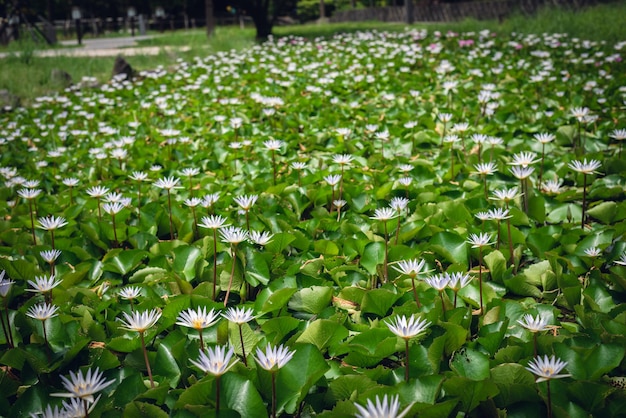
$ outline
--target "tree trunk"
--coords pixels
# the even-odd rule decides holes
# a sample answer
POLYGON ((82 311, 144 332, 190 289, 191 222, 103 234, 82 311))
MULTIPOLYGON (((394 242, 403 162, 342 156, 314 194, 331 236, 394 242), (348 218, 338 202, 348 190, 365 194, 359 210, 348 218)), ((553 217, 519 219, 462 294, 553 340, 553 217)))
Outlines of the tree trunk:
POLYGON ((262 10, 256 9, 252 15, 252 18, 255 25, 256 31, 256 41, 262 41, 266 40, 272 32, 273 22, 271 22, 269 18, 266 10, 262 10))
POLYGON ((53 12, 53 4, 52 0, 47 0, 46 5, 46 12, 48 21, 53 22, 53 17, 54 19, 53 12))
POLYGON ((211 37, 215 29, 215 23, 213 7, 213 0, 205 0, 205 7, 206 23, 206 27, 207 37, 211 37))
POLYGON ((320 14, 320 19, 324 19, 326 14, 325 11, 325 4, 324 0, 320 0, 319 6, 320 14))
POLYGON ((413 22, 413 0, 405 0, 405 23, 410 24, 414 23, 413 22))

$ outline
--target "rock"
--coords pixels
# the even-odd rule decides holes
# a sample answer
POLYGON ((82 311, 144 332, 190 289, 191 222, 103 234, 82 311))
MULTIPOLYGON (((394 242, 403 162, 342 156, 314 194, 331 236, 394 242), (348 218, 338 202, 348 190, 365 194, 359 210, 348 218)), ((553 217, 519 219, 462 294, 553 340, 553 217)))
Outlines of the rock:
POLYGON ((63 70, 57 68, 51 69, 51 81, 56 84, 63 87, 67 87, 72 84, 72 79, 71 75, 63 70))
POLYGON ((20 105, 20 98, 14 95, 5 89, 0 89, 0 113, 8 112, 12 110, 20 105))
POLYGON ((115 60, 113 68, 112 77, 118 80, 120 79, 126 79, 130 80, 133 76, 133 70, 130 64, 120 55, 118 55, 115 60), (126 75, 122 78, 122 74, 126 75))

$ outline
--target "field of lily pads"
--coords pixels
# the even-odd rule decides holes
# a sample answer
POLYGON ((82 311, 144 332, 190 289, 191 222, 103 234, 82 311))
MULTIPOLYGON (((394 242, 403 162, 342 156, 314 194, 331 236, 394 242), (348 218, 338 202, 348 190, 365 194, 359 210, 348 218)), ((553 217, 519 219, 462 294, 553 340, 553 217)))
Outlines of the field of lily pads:
POLYGON ((626 43, 593 42, 557 34, 439 33, 413 29, 397 33, 371 31, 311 40, 295 37, 277 38, 243 51, 225 52, 142 73, 136 81, 117 79, 98 87, 88 82, 0 115, 0 349, 0 411, 4 416, 175 417, 465 417, 618 417, 626 412, 626 238, 626 153, 626 68, 621 55, 626 43))

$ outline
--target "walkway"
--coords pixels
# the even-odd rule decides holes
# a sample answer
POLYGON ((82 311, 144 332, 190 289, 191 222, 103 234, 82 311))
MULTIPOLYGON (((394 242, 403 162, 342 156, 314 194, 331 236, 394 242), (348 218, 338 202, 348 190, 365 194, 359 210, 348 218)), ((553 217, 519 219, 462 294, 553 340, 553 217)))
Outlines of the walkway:
MULTIPOLYGON (((75 57, 103 57, 116 56, 120 54, 125 56, 142 55, 157 55, 163 51, 188 51, 190 47, 150 46, 141 47, 137 45, 136 41, 140 40, 151 39, 153 35, 142 35, 144 36, 126 37, 98 38, 94 39, 83 39, 82 46, 77 46, 77 39, 61 41, 60 44, 67 48, 61 48, 35 51, 34 55, 40 57, 70 56, 75 57)), ((6 57, 9 53, 0 53, 0 58, 6 57)))

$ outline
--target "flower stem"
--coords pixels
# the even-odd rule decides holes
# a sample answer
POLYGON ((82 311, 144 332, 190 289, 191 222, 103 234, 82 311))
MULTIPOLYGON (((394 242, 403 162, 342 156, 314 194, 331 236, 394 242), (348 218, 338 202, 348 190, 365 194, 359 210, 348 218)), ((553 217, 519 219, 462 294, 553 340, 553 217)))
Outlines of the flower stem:
POLYGON ((170 236, 171 240, 174 240, 174 234, 172 218, 171 201, 171 195, 169 189, 167 190, 168 202, 169 216, 170 236))
POLYGON ((150 382, 151 388, 155 387, 154 383, 151 369, 145 344, 145 342, 143 332, 139 332, 145 362, 150 382))
POLYGON ((421 308, 421 304, 416 290, 415 283, 415 279, 414 275, 411 275, 412 284, 412 288, 415 300, 418 308, 421 308))
POLYGON ((542 146, 542 153, 540 169, 539 177, 538 182, 538 183, 541 188, 544 166, 545 148, 545 143, 543 143, 542 146))
POLYGON ((480 304, 480 308, 481 316, 483 313, 483 301, 482 280, 482 246, 479 246, 479 292, 480 304))
POLYGON ((114 246, 117 247, 119 246, 119 243, 116 231, 115 213, 112 213, 112 224, 114 236, 114 246))
POLYGON ((33 213, 32 200, 29 199, 30 218, 31 220, 31 229, 33 241, 33 245, 36 245, 36 239, 34 223, 34 217, 33 213))
POLYGON ((220 377, 222 376, 216 376, 216 416, 219 416, 220 406, 220 387, 221 389, 220 381, 220 377))
POLYGON ((142 185, 138 184, 138 191, 137 206, 138 216, 138 220, 141 220, 141 186, 142 185))
POLYGON ((547 416, 548 418, 552 418, 552 414, 551 395, 550 382, 551 381, 547 380, 547 416))
POLYGON ((508 218, 507 221, 508 237, 508 241, 510 257, 510 264, 514 264, 515 262, 513 248, 512 238, 511 229, 510 218, 508 218))
POLYGON ((484 175, 483 176, 484 192, 485 198, 488 202, 488 192, 487 181, 487 177, 488 176, 484 175))
POLYGON ((394 245, 397 245, 398 243, 400 228, 400 219, 398 218, 397 226, 396 229, 394 245))
POLYGON ((193 220, 194 232, 194 240, 198 239, 199 234, 198 231, 197 216, 195 211, 195 207, 192 206, 191 208, 193 220))
POLYGON ((231 248, 232 254, 232 264, 231 273, 228 286, 227 291, 224 302, 224 307, 226 307, 228 302, 229 297, 234 276, 235 271, 236 257, 236 248, 234 244, 233 244, 231 248))
POLYGON ((450 153, 451 163, 451 181, 454 180, 455 174, 455 162, 454 158, 455 156, 454 149, 454 145, 451 145, 450 153))
POLYGON ((272 155, 273 174, 273 184, 276 185, 277 174, 276 169, 275 152, 273 149, 271 153, 272 155))
POLYGON ((54 232, 54 231, 55 230, 50 230, 51 236, 51 244, 52 250, 55 250, 54 232))
POLYGON ((272 411, 271 416, 272 418, 276 418, 276 373, 277 372, 273 371, 269 373, 271 373, 272 389, 272 411))
POLYGON ((383 282, 386 283, 388 279, 388 239, 387 222, 383 220, 385 239, 385 249, 383 267, 383 282))
POLYGON ((338 200, 342 200, 343 192, 343 181, 344 167, 342 163, 341 168, 340 186, 339 191, 339 196, 338 200))
POLYGON ((98 221, 100 224, 101 220, 101 204, 99 196, 97 199, 98 215, 98 221))
POLYGON ((521 181, 522 197, 522 202, 523 208, 522 208, 525 214, 528 214, 529 206, 528 185, 528 178, 525 178, 520 180, 521 181))
POLYGON ((439 293, 441 300, 442 304, 442 308, 443 318, 445 322, 446 320, 446 309, 443 295, 443 291, 442 289, 439 293))
POLYGON ((497 232, 496 249, 498 250, 500 249, 501 233, 500 228, 500 224, 501 222, 499 218, 497 221, 497 232))
POLYGON ((408 382, 410 377, 409 374, 409 366, 410 362, 409 351, 409 339, 405 337, 405 381, 408 382))
POLYGON ((216 294, 217 272, 217 229, 213 227, 214 248, 213 279, 213 301, 217 300, 216 299, 216 294))
POLYGON ((245 350, 244 341, 242 331, 242 324, 238 324, 240 340, 241 344, 242 354, 242 360, 245 366, 247 367, 247 360, 245 350))
POLYGON ((584 226, 586 214, 586 184, 587 186, 586 178, 586 174, 583 174, 583 193, 582 208, 581 227, 584 231, 584 226))
POLYGON ((46 353, 48 361, 50 364, 52 362, 51 357, 51 349, 48 341, 46 329, 45 324, 46 321, 44 319, 42 322, 42 326, 45 344, 46 346, 46 353))
POLYGON ((8 314, 8 308, 5 303, 6 322, 6 326, 5 323, 5 314, 0 315, 0 320, 2 324, 3 331, 9 348, 14 348, 12 338, 10 324, 10 322, 8 314))
POLYGON ((205 349, 205 347, 203 339, 203 331, 202 329, 198 329, 200 343, 200 347, 201 351, 204 351, 205 349))

